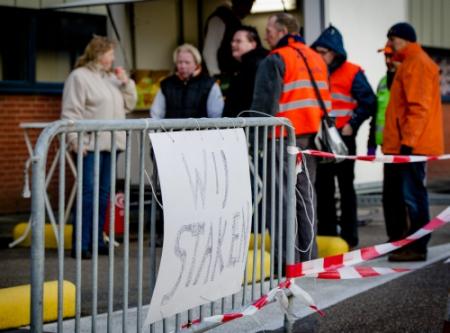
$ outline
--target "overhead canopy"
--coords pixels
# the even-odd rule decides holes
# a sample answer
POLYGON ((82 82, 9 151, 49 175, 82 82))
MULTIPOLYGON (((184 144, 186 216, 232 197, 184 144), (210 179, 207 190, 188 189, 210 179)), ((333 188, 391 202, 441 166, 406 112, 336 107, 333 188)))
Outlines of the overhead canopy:
POLYGON ((73 1, 59 4, 44 6, 42 6, 42 9, 66 9, 71 8, 86 7, 104 5, 124 4, 129 3, 141 2, 150 1, 148 0, 76 0, 78 1, 73 1))

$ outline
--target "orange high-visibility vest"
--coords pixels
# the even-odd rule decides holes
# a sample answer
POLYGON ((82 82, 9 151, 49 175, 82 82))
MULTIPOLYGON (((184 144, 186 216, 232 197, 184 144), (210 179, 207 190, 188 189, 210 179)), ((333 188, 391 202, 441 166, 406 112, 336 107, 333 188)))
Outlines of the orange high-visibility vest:
POLYGON ((285 65, 285 71, 283 81, 283 90, 279 100, 279 112, 275 115, 278 117, 285 117, 289 119, 295 128, 295 134, 297 135, 318 133, 322 116, 322 111, 305 64, 302 58, 294 48, 299 49, 306 58, 309 66, 310 67, 328 112, 331 110, 331 97, 329 89, 327 67, 320 55, 304 44, 299 42, 292 42, 288 45, 274 50, 270 53, 275 53, 280 55, 285 65))
POLYGON ((349 62, 345 62, 330 75, 330 86, 332 101, 332 109, 328 116, 335 118, 335 122, 336 128, 340 129, 346 125, 352 117, 353 111, 357 106, 357 101, 352 97, 351 92, 353 82, 356 75, 361 69, 360 67, 349 62))

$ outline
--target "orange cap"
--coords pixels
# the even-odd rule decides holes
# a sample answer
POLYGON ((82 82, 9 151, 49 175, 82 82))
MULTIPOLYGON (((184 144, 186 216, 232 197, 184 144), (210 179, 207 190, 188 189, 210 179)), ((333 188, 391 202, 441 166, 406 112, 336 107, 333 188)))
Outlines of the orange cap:
POLYGON ((386 46, 377 50, 377 52, 384 52, 385 55, 392 55, 394 52, 392 48, 390 46, 386 45, 386 46))

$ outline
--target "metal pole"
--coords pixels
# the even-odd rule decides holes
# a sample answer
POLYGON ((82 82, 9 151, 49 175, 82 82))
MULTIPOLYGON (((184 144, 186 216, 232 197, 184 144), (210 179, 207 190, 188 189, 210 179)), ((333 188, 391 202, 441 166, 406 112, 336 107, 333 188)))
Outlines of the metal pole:
POLYGON ((43 294, 44 272, 45 257, 44 238, 45 208, 44 194, 45 184, 45 164, 46 160, 45 156, 34 156, 32 171, 33 175, 32 182, 32 217, 31 221, 32 227, 31 266, 31 331, 35 333, 42 333, 43 325, 43 294))
MULTIPOLYGON (((286 199, 287 203, 286 208, 286 231, 285 229, 286 237, 286 265, 295 265, 295 241, 296 205, 295 191, 296 181, 295 165, 296 161, 296 155, 287 153, 287 178, 286 199)), ((287 140, 288 142, 287 146, 295 146, 296 144, 294 131, 292 127, 286 127, 288 134, 287 140)), ((289 333, 293 332, 293 322, 285 314, 285 331, 289 333)), ((289 299, 289 310, 291 310, 293 305, 293 300, 291 296, 289 299)))

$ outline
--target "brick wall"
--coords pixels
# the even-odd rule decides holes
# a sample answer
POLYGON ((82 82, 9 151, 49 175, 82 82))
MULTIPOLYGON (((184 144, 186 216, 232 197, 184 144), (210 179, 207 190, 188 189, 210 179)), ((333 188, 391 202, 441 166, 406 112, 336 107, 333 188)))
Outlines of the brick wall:
MULTIPOLYGON (((59 118, 61 105, 61 96, 0 95, 0 214, 6 214, 24 212, 30 212, 30 199, 26 199, 22 198, 23 181, 24 179, 23 175, 24 165, 28 155, 24 139, 24 131, 18 126, 22 122, 48 122, 53 121, 59 118)), ((445 181, 450 182, 450 161, 434 161, 429 164, 429 169, 428 180, 430 184, 445 181)), ((450 104, 444 104, 444 118, 445 152, 450 154, 450 104)), ((33 144, 41 131, 36 130, 29 131, 33 144)), ((57 185, 54 181, 51 186, 53 188, 57 185)), ((50 162, 53 154, 50 152, 50 162)), ((54 193, 56 188, 49 191, 54 193)))
MULTIPOLYGON (((23 199, 22 196, 24 163, 28 157, 28 152, 25 143, 23 130, 19 126, 21 122, 49 122, 58 119, 60 115, 61 103, 61 96, 5 95, 0 95, 0 190, 0 214, 5 214, 31 211, 30 210, 31 199, 23 199)), ((41 131, 36 130, 29 131, 33 144, 41 131)))
MULTIPOLYGON (((442 161, 434 161, 429 163, 428 168, 428 182, 431 184, 436 184, 444 182, 450 184, 450 160, 446 160, 442 161)), ((443 114, 444 130, 445 152, 446 154, 450 154, 450 103, 448 103, 443 105, 443 114)))

